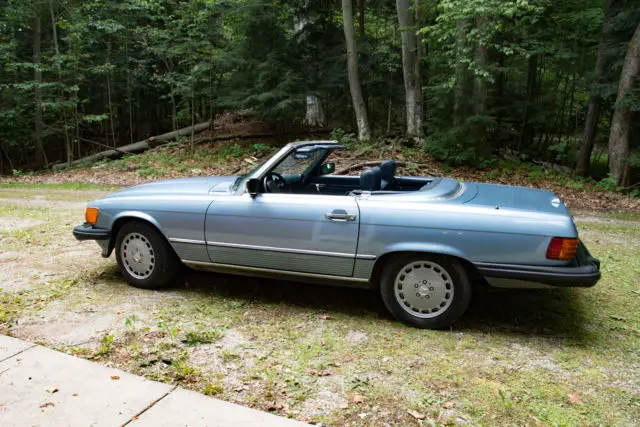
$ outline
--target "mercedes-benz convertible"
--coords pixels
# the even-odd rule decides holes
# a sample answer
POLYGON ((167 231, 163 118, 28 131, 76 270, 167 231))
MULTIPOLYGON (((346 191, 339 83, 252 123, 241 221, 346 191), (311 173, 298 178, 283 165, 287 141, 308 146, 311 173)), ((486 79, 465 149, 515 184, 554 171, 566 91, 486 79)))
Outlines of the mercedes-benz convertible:
POLYGON ((336 175, 331 155, 346 148, 334 141, 307 141, 288 144, 254 170, 242 176, 171 179, 131 187, 87 204, 85 223, 72 230, 78 240, 96 240, 107 258, 114 250, 121 273, 131 285, 152 290, 175 282, 181 266, 216 272, 378 289, 386 306, 395 318, 410 325, 428 328, 446 328, 463 315, 477 286, 509 288, 590 287, 600 279, 600 265, 580 240, 571 214, 560 199, 547 190, 459 181, 451 178, 396 176, 396 162, 390 159, 363 171, 359 176, 336 175))

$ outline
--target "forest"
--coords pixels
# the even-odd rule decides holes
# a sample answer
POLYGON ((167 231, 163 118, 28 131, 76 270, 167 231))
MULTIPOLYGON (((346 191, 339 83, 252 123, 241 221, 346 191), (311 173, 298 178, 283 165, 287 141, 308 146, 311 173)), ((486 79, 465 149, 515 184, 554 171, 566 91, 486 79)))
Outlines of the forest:
POLYGON ((491 166, 506 152, 524 159, 537 159, 568 166, 578 175, 608 180, 621 190, 631 190, 640 179, 640 0, 354 0, 328 1, 304 0, 0 0, 0 172, 38 170, 203 122, 229 111, 269 124, 278 134, 293 129, 336 129, 364 142, 394 138, 426 151, 438 159, 453 165, 491 166))

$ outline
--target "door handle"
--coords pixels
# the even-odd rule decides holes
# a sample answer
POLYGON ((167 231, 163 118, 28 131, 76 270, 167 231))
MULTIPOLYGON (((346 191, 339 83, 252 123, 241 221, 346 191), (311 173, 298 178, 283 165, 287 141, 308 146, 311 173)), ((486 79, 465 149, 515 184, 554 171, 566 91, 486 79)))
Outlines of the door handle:
POLYGON ((347 213, 346 211, 342 210, 336 210, 331 212, 330 212, 325 215, 327 219, 334 221, 341 222, 351 221, 355 221, 356 217, 356 215, 347 213))

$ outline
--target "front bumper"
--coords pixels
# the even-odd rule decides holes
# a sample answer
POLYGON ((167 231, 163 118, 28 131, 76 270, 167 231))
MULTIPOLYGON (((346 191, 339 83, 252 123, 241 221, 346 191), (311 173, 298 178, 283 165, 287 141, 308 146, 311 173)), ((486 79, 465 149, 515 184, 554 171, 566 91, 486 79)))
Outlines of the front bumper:
POLYGON ((73 230, 73 234, 76 239, 81 241, 88 240, 95 240, 100 246, 102 250, 101 254, 103 258, 108 258, 110 256, 112 249, 112 243, 110 231, 102 228, 96 227, 86 223, 76 226, 73 230))
POLYGON ((600 261, 591 255, 584 244, 580 241, 576 257, 569 266, 538 266, 507 264, 477 263, 475 264, 480 274, 484 276, 490 284, 500 283, 499 287, 513 287, 508 285, 511 282, 515 287, 525 287, 517 285, 524 283, 538 284, 556 287, 590 287, 595 285, 601 277, 600 268, 600 261))
POLYGON ((99 228, 91 225, 85 222, 84 224, 76 226, 73 230, 73 234, 76 239, 81 241, 88 240, 110 240, 110 231, 105 229, 99 228))

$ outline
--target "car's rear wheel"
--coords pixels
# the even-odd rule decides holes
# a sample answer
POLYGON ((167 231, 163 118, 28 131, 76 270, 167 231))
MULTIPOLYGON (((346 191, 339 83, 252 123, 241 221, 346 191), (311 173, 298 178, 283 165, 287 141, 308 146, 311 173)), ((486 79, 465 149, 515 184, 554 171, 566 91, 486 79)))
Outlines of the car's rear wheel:
POLYGON ((132 286, 147 289, 157 289, 168 285, 174 278, 178 269, 179 261, 173 250, 163 236, 151 225, 137 221, 132 221, 124 224, 120 229, 117 236, 115 245, 117 262, 121 273, 132 286))
POLYGON ((425 254, 397 255, 386 263, 381 280, 381 295, 386 306, 396 319, 416 327, 437 329, 449 326, 461 317, 469 306, 472 293, 472 287, 464 267, 454 258, 444 256, 425 254))

